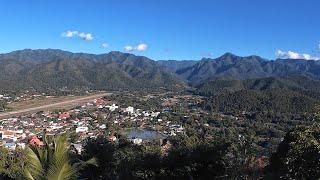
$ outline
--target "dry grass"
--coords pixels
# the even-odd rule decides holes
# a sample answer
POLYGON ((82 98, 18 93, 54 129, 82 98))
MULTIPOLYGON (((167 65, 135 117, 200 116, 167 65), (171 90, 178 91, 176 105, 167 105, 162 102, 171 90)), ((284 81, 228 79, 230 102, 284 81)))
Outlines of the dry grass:
POLYGON ((25 100, 27 101, 14 102, 10 104, 8 104, 8 108, 12 111, 13 111, 30 108, 47 105, 60 102, 65 101, 76 99, 82 96, 61 96, 59 97, 44 97, 39 99, 25 100))

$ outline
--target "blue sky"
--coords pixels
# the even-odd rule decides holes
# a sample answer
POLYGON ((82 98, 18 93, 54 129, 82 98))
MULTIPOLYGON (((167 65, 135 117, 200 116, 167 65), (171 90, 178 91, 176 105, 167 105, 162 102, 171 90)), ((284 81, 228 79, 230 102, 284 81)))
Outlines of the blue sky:
POLYGON ((56 48, 74 52, 105 53, 111 51, 125 51, 125 47, 131 53, 147 56, 154 59, 199 59, 205 56, 217 57, 226 52, 231 52, 242 56, 255 54, 270 59, 275 59, 276 55, 282 57, 317 58, 319 54, 320 29, 319 0, 174 0, 86 0, 63 1, 57 0, 53 1, 35 0, 2 0, 0 7, 0 53, 21 49, 56 48))

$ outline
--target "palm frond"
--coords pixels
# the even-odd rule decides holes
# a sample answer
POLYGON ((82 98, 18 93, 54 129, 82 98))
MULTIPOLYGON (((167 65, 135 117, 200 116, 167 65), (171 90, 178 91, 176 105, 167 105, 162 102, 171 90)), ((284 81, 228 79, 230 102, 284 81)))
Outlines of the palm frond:
POLYGON ((43 177, 43 168, 42 163, 38 156, 38 152, 41 152, 39 151, 35 151, 29 147, 27 149, 27 154, 29 158, 28 163, 25 170, 25 176, 30 179, 41 179, 39 178, 43 177))
POLYGON ((67 162, 64 163, 54 164, 51 165, 49 170, 47 174, 47 179, 50 180, 65 180, 73 178, 77 177, 76 176, 77 171, 67 162))
POLYGON ((28 153, 29 161, 25 170, 25 175, 26 179, 35 180, 45 179, 52 180, 61 180, 76 179, 78 171, 85 166, 89 165, 93 165, 97 166, 97 162, 95 158, 90 159, 87 161, 81 161, 78 163, 71 164, 68 149, 69 151, 68 140, 68 134, 64 134, 52 139, 45 137, 44 140, 44 147, 28 147, 28 153))

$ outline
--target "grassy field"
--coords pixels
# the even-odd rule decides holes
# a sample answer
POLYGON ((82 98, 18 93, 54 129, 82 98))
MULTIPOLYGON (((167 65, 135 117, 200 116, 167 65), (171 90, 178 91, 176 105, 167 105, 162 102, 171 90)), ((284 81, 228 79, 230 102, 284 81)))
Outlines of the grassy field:
POLYGON ((19 110, 24 109, 41 106, 47 105, 64 101, 67 101, 77 99, 81 97, 86 97, 84 96, 62 96, 58 97, 43 97, 39 99, 26 100, 26 101, 15 102, 8 104, 8 110, 11 111, 15 111, 19 110))

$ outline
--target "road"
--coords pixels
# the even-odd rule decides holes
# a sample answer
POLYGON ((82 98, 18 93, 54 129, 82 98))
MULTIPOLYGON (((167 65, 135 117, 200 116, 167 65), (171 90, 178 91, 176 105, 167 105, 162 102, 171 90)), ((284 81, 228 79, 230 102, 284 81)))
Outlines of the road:
POLYGON ((113 94, 111 93, 100 93, 102 94, 88 95, 90 96, 80 97, 76 99, 70 100, 69 100, 51 104, 34 107, 15 111, 7 112, 0 113, 0 119, 8 118, 14 116, 30 113, 38 112, 39 111, 57 108, 62 108, 68 106, 75 106, 85 102, 113 94))

